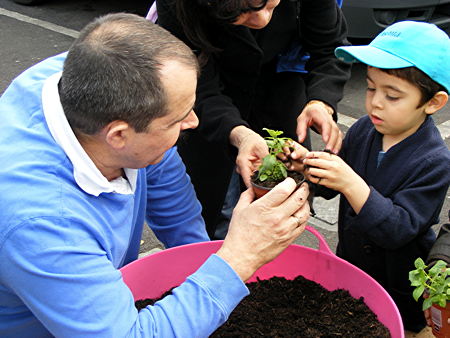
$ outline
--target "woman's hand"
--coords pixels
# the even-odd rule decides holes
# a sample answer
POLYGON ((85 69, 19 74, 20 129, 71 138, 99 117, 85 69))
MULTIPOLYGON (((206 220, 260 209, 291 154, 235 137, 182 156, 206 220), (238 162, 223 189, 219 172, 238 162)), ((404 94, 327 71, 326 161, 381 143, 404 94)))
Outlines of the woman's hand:
POLYGON ((333 109, 322 101, 312 100, 305 107, 297 119, 297 131, 298 139, 300 143, 304 141, 307 135, 308 128, 313 127, 322 135, 322 138, 326 145, 325 148, 335 153, 338 153, 342 145, 343 135, 333 118, 333 109))
POLYGON ((251 176, 258 167, 262 160, 268 153, 268 148, 265 140, 261 136, 245 126, 237 126, 231 131, 230 138, 230 143, 238 148, 238 155, 236 159, 236 167, 237 171, 241 176, 247 188, 251 186, 251 176))

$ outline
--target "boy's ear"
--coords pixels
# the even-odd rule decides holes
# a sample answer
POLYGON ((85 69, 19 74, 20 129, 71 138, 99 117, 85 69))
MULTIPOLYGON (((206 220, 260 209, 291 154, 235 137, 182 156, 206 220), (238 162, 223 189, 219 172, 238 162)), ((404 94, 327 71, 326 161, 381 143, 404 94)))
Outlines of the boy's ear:
POLYGON ((439 91, 426 103, 425 108, 425 113, 430 115, 434 113, 444 107, 448 100, 448 95, 447 93, 443 91, 439 91))

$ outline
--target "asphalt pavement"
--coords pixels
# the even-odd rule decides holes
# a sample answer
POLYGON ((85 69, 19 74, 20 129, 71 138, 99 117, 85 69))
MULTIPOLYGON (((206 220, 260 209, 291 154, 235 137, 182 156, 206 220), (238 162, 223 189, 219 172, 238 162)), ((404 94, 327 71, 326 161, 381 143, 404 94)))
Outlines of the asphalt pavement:
MULTIPOLYGON (((129 12, 144 16, 151 5, 151 1, 136 0, 123 1, 117 0, 85 0, 81 1, 73 0, 49 0, 38 6, 24 6, 16 4, 9 0, 0 0, 0 40, 1 44, 0 53, 0 93, 2 93, 13 78, 32 65, 48 57, 67 50, 82 27, 96 17, 110 12, 129 12)), ((364 116, 365 76, 365 68, 361 64, 353 67, 352 76, 345 89, 344 97, 339 106, 339 125, 344 134, 359 117, 364 116)), ((317 216, 310 219, 310 224, 317 229, 327 241, 332 249, 336 248, 337 230, 337 198, 330 201, 317 198, 314 205, 317 216)), ((450 148, 450 104, 445 109, 437 113, 434 117, 442 136, 450 148)), ((148 252, 153 249, 159 250, 163 246, 156 240, 149 230, 145 230, 141 252, 148 252)), ((312 235, 306 233, 298 239, 297 243, 316 248, 316 241, 312 235)), ((450 194, 448 191, 441 216, 441 221, 445 221, 447 213, 450 208, 450 194)), ((313 135, 313 149, 323 149, 323 144, 318 136, 313 135)), ((439 229, 437 224, 434 229, 439 229)))

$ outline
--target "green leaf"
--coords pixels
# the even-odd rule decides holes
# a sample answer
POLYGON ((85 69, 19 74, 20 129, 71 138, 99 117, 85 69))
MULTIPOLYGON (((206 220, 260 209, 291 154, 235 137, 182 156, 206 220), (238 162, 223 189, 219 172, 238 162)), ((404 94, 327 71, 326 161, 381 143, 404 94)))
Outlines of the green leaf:
POLYGON ((263 128, 263 130, 267 131, 271 137, 276 138, 280 135, 284 134, 283 133, 282 131, 278 131, 266 128, 263 128))
POLYGON ((439 294, 436 299, 435 302, 437 302, 439 306, 443 307, 444 308, 446 307, 447 299, 445 294, 439 294))
POLYGON ((433 276, 440 274, 445 273, 446 268, 446 264, 444 261, 440 260, 438 260, 433 267, 429 269, 429 274, 433 276))
POLYGON ((419 270, 413 270, 409 272, 409 279, 411 283, 411 286, 416 286, 421 285, 421 281, 420 274, 419 270))
POLYGON ((431 298, 426 298, 423 303, 422 310, 425 310, 431 307, 432 303, 432 302, 431 298))
POLYGON ((426 266, 423 260, 420 257, 415 260, 414 264, 417 269, 424 269, 426 266))
POLYGON ((413 297, 417 302, 420 297, 421 297, 424 292, 425 288, 423 285, 420 285, 420 286, 414 289, 413 293, 413 297))

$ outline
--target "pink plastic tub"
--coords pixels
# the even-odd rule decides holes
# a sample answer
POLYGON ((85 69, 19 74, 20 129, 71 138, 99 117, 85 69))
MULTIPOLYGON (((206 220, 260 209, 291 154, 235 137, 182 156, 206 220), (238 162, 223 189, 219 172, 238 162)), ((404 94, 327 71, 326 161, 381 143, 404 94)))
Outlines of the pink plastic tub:
MULTIPOLYGON (((268 279, 274 276, 280 276, 291 279, 301 275, 320 284, 328 290, 347 289, 354 298, 364 297, 365 302, 378 318, 389 330, 393 338, 404 338, 403 324, 398 309, 388 293, 372 278, 360 269, 334 255, 321 235, 314 228, 308 227, 306 228, 317 237, 319 244, 318 250, 294 244, 289 246, 285 251, 274 260, 259 269, 248 282, 256 281, 256 277, 263 279, 268 279)), ((159 298, 163 292, 182 283, 186 277, 195 272, 208 257, 220 248, 222 241, 214 241, 187 245, 169 249, 150 255, 129 264, 121 269, 124 280, 131 290, 135 300, 149 298, 159 298)))

